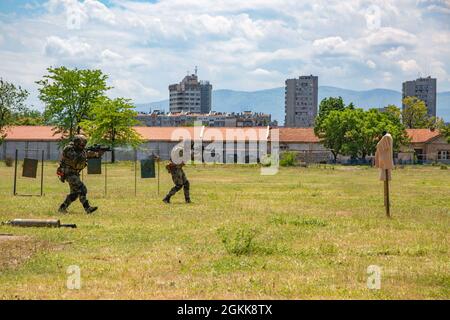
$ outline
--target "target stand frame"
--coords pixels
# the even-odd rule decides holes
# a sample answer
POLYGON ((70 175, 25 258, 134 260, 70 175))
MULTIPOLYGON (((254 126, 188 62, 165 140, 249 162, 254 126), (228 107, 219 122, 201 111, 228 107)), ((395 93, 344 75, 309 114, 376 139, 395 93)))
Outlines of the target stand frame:
POLYGON ((15 161, 14 174, 13 191, 13 195, 15 196, 30 197, 38 196, 36 197, 41 197, 45 194, 43 193, 44 185, 44 157, 45 151, 42 149, 26 149, 27 153, 29 151, 41 151, 41 164, 40 185, 40 194, 21 194, 17 193, 17 180, 18 158, 18 149, 16 149, 15 152, 15 161))
MULTIPOLYGON (((157 180, 157 191, 158 197, 160 194, 160 158, 159 153, 157 154, 156 155, 152 149, 152 154, 149 156, 154 158, 157 164, 156 172, 155 172, 157 180)), ((137 182, 138 180, 137 176, 138 168, 137 170, 138 157, 137 150, 135 147, 134 152, 134 192, 135 198, 137 195, 137 182)))

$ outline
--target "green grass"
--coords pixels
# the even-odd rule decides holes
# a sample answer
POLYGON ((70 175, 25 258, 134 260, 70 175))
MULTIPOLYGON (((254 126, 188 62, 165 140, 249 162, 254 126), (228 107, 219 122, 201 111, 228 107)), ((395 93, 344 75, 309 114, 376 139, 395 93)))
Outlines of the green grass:
MULTIPOLYGON (((63 223, 77 223, 78 229, 31 229, 0 226, 0 233, 28 236, 20 241, 0 241, 0 298, 29 299, 147 298, 152 299, 235 299, 348 299, 352 298, 371 299, 450 299, 449 233, 450 227, 450 172, 432 166, 408 167, 394 171, 391 185, 392 219, 386 219, 383 204, 383 187, 376 169, 364 167, 334 167, 282 168, 276 176, 261 176, 257 166, 190 165, 185 170, 191 184, 192 204, 186 205, 181 192, 174 197, 170 206, 160 201, 172 185, 169 175, 161 169, 161 191, 158 196, 156 179, 138 179, 138 195, 134 196, 134 172, 131 162, 108 166, 108 194, 104 197, 104 176, 85 176, 91 202, 101 208, 92 216, 85 215, 79 202, 74 203, 65 217, 55 213, 69 186, 59 182, 55 175, 56 163, 47 163, 45 167, 45 197, 12 197, 13 170, 2 163, 0 167, 0 222, 16 218, 60 218, 63 223), (368 290, 366 269, 370 264, 382 267, 381 290, 368 290), (68 290, 66 269, 71 265, 80 265, 82 286, 80 290, 68 290)), ((20 178, 18 188, 21 193, 39 193, 39 181, 20 178)))

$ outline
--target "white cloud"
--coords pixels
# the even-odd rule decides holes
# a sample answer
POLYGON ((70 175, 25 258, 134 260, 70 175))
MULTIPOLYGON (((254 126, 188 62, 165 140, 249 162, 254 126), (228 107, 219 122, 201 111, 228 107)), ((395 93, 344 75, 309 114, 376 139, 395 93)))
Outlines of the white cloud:
POLYGON ((139 81, 135 79, 118 79, 113 81, 114 90, 113 88, 113 94, 117 96, 121 96, 130 97, 128 96, 136 97, 135 100, 140 101, 147 101, 155 98, 160 94, 157 90, 143 84, 139 81))
POLYGON ((416 73, 420 71, 420 68, 418 64, 415 60, 411 59, 409 60, 399 60, 398 63, 400 67, 404 72, 409 73, 416 73))
POLYGON ((227 88, 241 90, 255 90, 272 86, 283 86, 286 78, 297 77, 301 74, 317 74, 321 85, 332 85, 353 89, 366 89, 370 86, 387 86, 398 90, 402 81, 417 76, 417 70, 438 77, 439 90, 450 90, 450 30, 444 27, 448 22, 443 13, 436 14, 433 3, 443 9, 442 1, 401 1, 321 0, 310 2, 294 0, 164 0, 153 2, 110 0, 108 6, 97 0, 49 0, 38 10, 32 13, 2 18, 0 25, 0 62, 0 74, 28 87, 31 92, 35 92, 35 81, 40 79, 48 66, 64 65, 82 68, 99 68, 109 75, 110 84, 116 87, 113 92, 141 102, 168 98, 168 84, 180 81, 187 71, 199 66, 200 79, 210 80, 215 88, 227 88), (367 11, 372 3, 382 8, 379 28, 368 28, 367 11), (80 29, 67 29, 67 8, 74 8, 80 12, 80 29), (23 70, 25 61, 27 70, 23 70))
POLYGON ((338 37, 329 37, 321 39, 314 40, 313 45, 316 49, 317 49, 318 53, 322 53, 335 52, 345 50, 347 44, 341 37, 337 36, 338 37))
POLYGON ((258 68, 250 72, 250 74, 258 76, 271 76, 272 74, 273 73, 265 69, 261 68, 258 68))
POLYGON ((108 49, 106 49, 102 51, 100 55, 102 59, 112 61, 116 60, 120 60, 124 58, 119 54, 108 49))
POLYGON ((61 57, 66 56, 73 57, 78 56, 78 57, 87 55, 91 49, 91 46, 87 43, 82 41, 76 37, 67 39, 63 39, 56 36, 51 36, 46 39, 45 49, 45 53, 50 56, 59 56, 61 57))
POLYGON ((390 27, 383 27, 369 34, 366 39, 367 44, 372 47, 380 46, 381 47, 386 47, 409 46, 415 46, 417 43, 417 37, 413 34, 404 30, 390 27))
POLYGON ((367 66, 371 69, 375 69, 376 67, 376 63, 371 60, 367 60, 366 63, 367 66))
POLYGON ((390 49, 383 52, 382 53, 383 56, 389 59, 395 59, 400 56, 404 54, 405 50, 405 48, 401 46, 400 47, 390 48, 390 49))

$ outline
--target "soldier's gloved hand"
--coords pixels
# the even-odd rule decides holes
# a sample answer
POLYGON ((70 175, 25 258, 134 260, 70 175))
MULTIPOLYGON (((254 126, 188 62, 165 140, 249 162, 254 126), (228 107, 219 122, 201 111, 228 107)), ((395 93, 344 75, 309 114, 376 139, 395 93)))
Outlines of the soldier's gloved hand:
POLYGON ((97 153, 97 157, 102 157, 103 155, 106 151, 98 151, 97 153))

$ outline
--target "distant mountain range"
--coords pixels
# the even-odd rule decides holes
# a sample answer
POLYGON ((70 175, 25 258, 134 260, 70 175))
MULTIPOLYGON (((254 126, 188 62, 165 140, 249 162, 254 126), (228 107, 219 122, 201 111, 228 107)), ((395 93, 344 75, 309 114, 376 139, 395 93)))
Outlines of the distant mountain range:
MULTIPOLYGON (((212 96, 213 110, 219 112, 237 112, 248 111, 268 113, 272 114, 272 119, 277 120, 281 126, 284 122, 284 87, 249 92, 222 89, 213 91, 212 96)), ((366 91, 357 91, 328 86, 319 86, 319 102, 326 97, 336 97, 341 96, 346 104, 352 102, 357 106, 365 109, 374 108, 380 108, 390 104, 394 104, 401 107, 401 92, 385 89, 374 89, 366 91)), ((442 92, 437 94, 437 116, 444 118, 445 122, 450 122, 450 92, 442 92)), ((137 110, 141 112, 148 112, 157 109, 169 111, 169 99, 160 101, 142 104, 136 104, 137 110)))

